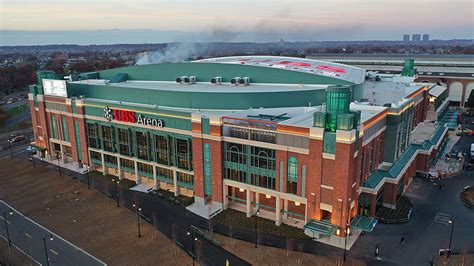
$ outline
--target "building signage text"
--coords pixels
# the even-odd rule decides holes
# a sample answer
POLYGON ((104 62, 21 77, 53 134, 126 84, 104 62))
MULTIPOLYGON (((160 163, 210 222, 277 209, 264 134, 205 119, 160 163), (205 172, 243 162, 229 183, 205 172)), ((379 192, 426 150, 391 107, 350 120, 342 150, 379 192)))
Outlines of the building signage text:
POLYGON ((105 118, 109 121, 115 120, 123 122, 134 123, 136 123, 141 125, 157 127, 164 127, 164 122, 160 119, 146 117, 140 114, 137 115, 134 111, 130 111, 117 109, 112 109, 108 106, 107 105, 104 109, 104 118, 105 118))

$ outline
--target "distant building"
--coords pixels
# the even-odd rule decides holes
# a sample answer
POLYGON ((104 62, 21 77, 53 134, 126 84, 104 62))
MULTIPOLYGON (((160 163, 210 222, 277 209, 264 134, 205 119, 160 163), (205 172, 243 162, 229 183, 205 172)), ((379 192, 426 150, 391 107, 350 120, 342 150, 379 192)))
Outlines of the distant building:
POLYGON ((409 42, 410 40, 410 35, 408 34, 404 34, 403 37, 403 42, 409 42))
POLYGON ((421 35, 419 34, 413 34, 412 36, 412 40, 413 42, 417 42, 421 41, 421 35))
POLYGON ((429 41, 429 34, 423 34, 422 39, 423 42, 425 42, 429 41))

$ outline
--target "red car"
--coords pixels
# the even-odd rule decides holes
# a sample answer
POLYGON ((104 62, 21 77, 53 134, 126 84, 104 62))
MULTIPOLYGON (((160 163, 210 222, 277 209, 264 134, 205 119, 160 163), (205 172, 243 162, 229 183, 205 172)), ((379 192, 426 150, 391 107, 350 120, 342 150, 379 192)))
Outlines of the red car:
POLYGON ((17 136, 10 140, 12 143, 19 142, 25 140, 25 137, 21 135, 17 136))

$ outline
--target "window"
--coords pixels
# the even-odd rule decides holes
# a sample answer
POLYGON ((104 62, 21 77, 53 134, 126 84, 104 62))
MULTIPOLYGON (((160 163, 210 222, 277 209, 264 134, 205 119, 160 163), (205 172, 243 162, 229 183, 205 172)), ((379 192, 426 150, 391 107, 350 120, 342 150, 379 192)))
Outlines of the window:
POLYGON ((153 174, 153 166, 148 164, 140 163, 139 161, 138 166, 139 173, 140 172, 147 174, 153 174))
POLYGON ((97 163, 97 162, 101 163, 102 161, 101 154, 97 152, 91 151, 90 150, 90 155, 91 159, 97 163))
POLYGON ((157 167, 157 178, 162 181, 169 183, 173 183, 173 172, 172 170, 159 167, 157 167))
POLYGON ((130 147, 129 130, 127 129, 118 128, 117 131, 118 135, 119 151, 120 154, 130 156, 130 147))
POLYGON ((163 164, 169 164, 168 155, 168 146, 167 137, 165 136, 155 135, 155 151, 156 161, 163 164))
POLYGON ((146 133, 137 131, 136 133, 135 131, 136 143, 137 147, 136 148, 137 152, 137 156, 139 159, 148 160, 147 140, 146 133))
POLYGON ((266 188, 271 189, 275 189, 275 178, 269 177, 263 175, 251 174, 251 184, 257 186, 266 188))
POLYGON ((98 128, 97 124, 88 123, 87 125, 87 129, 88 143, 89 147, 94 148, 100 149, 100 143, 98 139, 98 128))
POLYGON ((371 145, 370 150, 369 172, 371 174, 374 170, 374 140, 371 145))
POLYGON ((82 152, 80 136, 79 131, 79 125, 77 121, 75 119, 74 124, 74 128, 76 141, 76 145, 78 157, 79 160, 82 160, 82 152))
POLYGON ((225 178, 228 179, 244 183, 247 183, 247 176, 246 172, 233 169, 225 169, 225 178))
POLYGON ((105 162, 109 164, 117 165, 117 158, 114 156, 110 156, 112 155, 105 154, 104 157, 105 162))
POLYGON ((228 161, 241 164, 246 164, 246 146, 241 144, 229 143, 226 142, 224 147, 225 147, 224 161, 228 161))
POLYGON ((266 169, 275 170, 275 164, 276 166, 275 158, 275 154, 273 150, 265 148, 257 147, 252 147, 251 165, 257 167, 266 169))
POLYGON ((186 169, 190 169, 190 165, 189 158, 188 158, 190 154, 188 152, 188 141, 183 139, 176 139, 177 159, 177 164, 178 168, 186 169))
POLYGON ((298 171, 298 161, 296 157, 290 157, 288 160, 288 165, 287 184, 287 193, 297 194, 298 171))
POLYGON ((101 126, 102 132, 102 136, 103 145, 104 145, 103 149, 110 152, 114 152, 113 137, 113 132, 111 127, 105 126, 101 126))
POLYGON ((130 160, 121 158, 120 161, 121 166, 123 170, 129 170, 134 171, 134 162, 130 160))
POLYGON ((177 181, 179 185, 190 188, 193 188, 194 180, 193 175, 187 174, 185 173, 177 172, 177 181))

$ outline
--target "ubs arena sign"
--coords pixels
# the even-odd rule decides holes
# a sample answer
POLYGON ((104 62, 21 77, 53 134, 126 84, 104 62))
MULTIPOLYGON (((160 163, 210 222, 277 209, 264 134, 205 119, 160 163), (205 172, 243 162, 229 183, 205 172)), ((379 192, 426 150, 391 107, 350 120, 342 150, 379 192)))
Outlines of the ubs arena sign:
POLYGON ((130 111, 117 109, 113 109, 108 106, 107 105, 104 109, 104 118, 105 118, 109 121, 115 120, 123 122, 134 123, 141 125, 157 127, 164 127, 164 123, 161 119, 149 118, 144 116, 140 114, 136 114, 134 111, 130 111))

